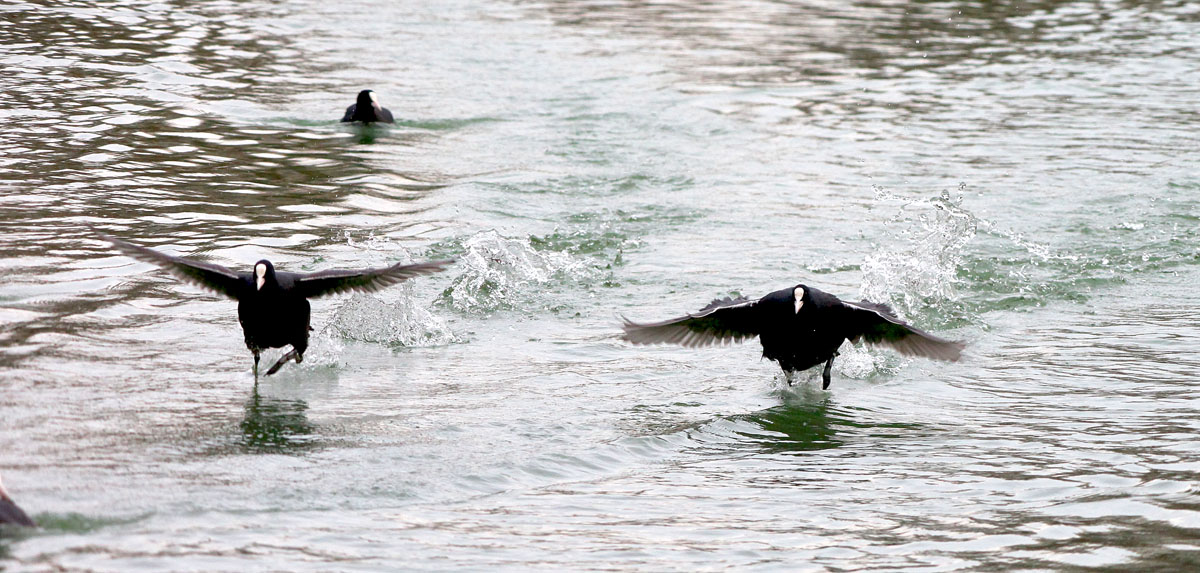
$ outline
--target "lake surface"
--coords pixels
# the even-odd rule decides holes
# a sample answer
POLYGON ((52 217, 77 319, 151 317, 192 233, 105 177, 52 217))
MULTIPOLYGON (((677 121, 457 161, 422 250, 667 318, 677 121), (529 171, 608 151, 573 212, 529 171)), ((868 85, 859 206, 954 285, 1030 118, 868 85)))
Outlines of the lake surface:
POLYGON ((23 571, 723 570, 806 571, 1183 570, 1200 567, 1200 318, 1200 5, 1189 0, 672 2, 101 1, 9 2, 0 8, 0 469, 11 494, 43 527, 0 538, 0 570, 23 571), (720 348, 633 347, 619 340, 619 314, 644 322, 676 316, 731 293, 755 297, 803 282, 846 298, 888 302, 916 325, 971 344, 961 363, 908 360, 888 351, 844 346, 827 393, 816 371, 791 388, 755 342, 720 348), (288 271, 351 268, 453 256, 450 270, 382 292, 314 300, 314 341, 304 361, 256 384, 233 304, 116 253, 88 227, 169 252, 246 270, 261 257, 288 271), (336 121, 365 87, 397 116, 395 127, 349 128, 336 121))

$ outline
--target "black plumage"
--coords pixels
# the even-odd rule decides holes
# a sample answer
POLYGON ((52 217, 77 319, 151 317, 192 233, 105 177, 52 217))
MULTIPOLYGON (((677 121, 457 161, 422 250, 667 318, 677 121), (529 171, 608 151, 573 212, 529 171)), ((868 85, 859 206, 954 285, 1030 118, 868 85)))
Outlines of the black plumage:
POLYGON ((788 376, 824 362, 823 388, 829 387, 833 360, 844 340, 889 346, 903 354, 949 361, 958 361, 965 344, 940 338, 913 327, 898 318, 888 305, 868 302, 845 302, 835 296, 804 285, 774 291, 756 301, 744 297, 717 299, 699 311, 682 317, 655 323, 640 324, 624 319, 624 339, 636 344, 672 343, 688 347, 698 347, 739 341, 758 336, 763 347, 763 356, 778 363, 788 376))
POLYGON ((341 122, 357 122, 370 123, 375 122, 394 123, 392 113, 380 105, 377 98, 372 90, 363 90, 358 94, 356 103, 348 107, 341 122))
POLYGON ((0 524, 5 524, 32 527, 36 527, 36 523, 12 500, 2 483, 0 483, 0 524))
POLYGON ((254 355, 256 376, 262 349, 289 346, 293 348, 267 371, 267 375, 274 374, 289 358, 301 363, 308 344, 310 325, 310 306, 308 298, 353 291, 373 292, 414 277, 439 272, 454 261, 439 261, 357 270, 327 270, 308 274, 277 271, 268 260, 259 260, 251 272, 236 272, 222 266, 168 255, 105 235, 100 235, 123 253, 139 260, 157 265, 182 279, 239 301, 238 316, 244 332, 246 345, 254 355))

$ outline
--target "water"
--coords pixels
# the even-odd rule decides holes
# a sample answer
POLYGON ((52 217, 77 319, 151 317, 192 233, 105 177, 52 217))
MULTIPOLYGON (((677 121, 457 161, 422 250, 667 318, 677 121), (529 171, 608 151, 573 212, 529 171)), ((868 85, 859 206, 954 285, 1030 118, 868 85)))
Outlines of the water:
POLYGON ((125 2, 12 2, 0 8, 0 270, 0 469, 12 494, 44 527, 0 539, 0 568, 13 571, 502 569, 513 570, 1184 570, 1200 563, 1197 355, 1200 245, 1195 102, 1200 99, 1200 8, 1194 2, 679 2, 125 2), (629 347, 617 340, 618 314, 649 321, 696 309, 720 295, 756 296, 800 282, 893 304, 907 319, 971 345, 956 365, 904 359, 888 352, 844 347, 830 393, 817 390, 814 373, 790 389, 754 344, 695 350, 629 347), (314 301, 314 343, 305 361, 255 385, 233 305, 115 253, 87 229, 244 269, 263 256, 285 269, 316 270, 455 256, 450 271, 379 293, 314 301), (399 121, 393 127, 354 131, 335 122, 362 88, 373 88, 399 121))

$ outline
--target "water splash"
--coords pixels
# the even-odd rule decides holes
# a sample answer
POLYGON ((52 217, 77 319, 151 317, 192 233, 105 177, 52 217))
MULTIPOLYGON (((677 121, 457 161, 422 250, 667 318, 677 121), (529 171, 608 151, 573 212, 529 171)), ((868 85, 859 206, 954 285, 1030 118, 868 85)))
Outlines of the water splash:
POLYGON ((396 347, 438 346, 452 343, 457 340, 446 321, 429 311, 426 302, 418 300, 413 293, 411 284, 392 288, 401 295, 393 302, 385 302, 375 296, 367 294, 358 294, 350 298, 338 308, 332 320, 321 330, 321 337, 383 344, 396 347))
POLYGON ((1177 244, 1190 244, 1195 235, 1192 225, 1182 230, 1166 213, 1155 217, 1144 213, 1136 220, 1127 218, 1101 229, 1073 224, 1061 230, 1057 246, 1029 238, 1026 234, 999 226, 964 209, 961 197, 966 185, 960 185, 957 198, 946 192, 932 198, 913 198, 875 188, 877 201, 900 202, 900 212, 888 221, 885 241, 875 245, 863 264, 862 295, 871 300, 891 303, 903 317, 920 315, 925 325, 956 326, 974 322, 984 312, 1042 306, 1056 301, 1085 302, 1098 288, 1121 283, 1154 271, 1170 270, 1200 260, 1191 253, 1178 253, 1177 244), (1131 243, 1124 233, 1136 233, 1148 238, 1139 244, 1131 243), (969 254, 964 246, 974 239, 977 243, 969 254))
MULTIPOLYGON (((316 368, 334 366, 342 364, 346 341, 356 341, 396 347, 417 347, 447 345, 458 341, 446 320, 430 312, 428 299, 416 293, 417 283, 405 282, 375 294, 357 293, 345 299, 333 312, 332 318, 311 338, 304 364, 316 368)), ((370 254, 370 266, 387 266, 403 260, 425 259, 430 257, 414 257, 407 248, 384 236, 378 236, 371 232, 357 238, 351 230, 343 230, 340 236, 347 244, 364 253, 370 254)))
POLYGON ((441 295, 441 300, 456 310, 466 312, 487 312, 512 306, 518 301, 527 298, 533 291, 558 282, 590 278, 597 274, 597 268, 566 253, 540 250, 534 247, 528 238, 507 238, 493 229, 476 234, 465 241, 462 246, 465 252, 458 257, 462 272, 441 295))
POLYGON ((962 194, 955 197, 945 190, 935 198, 919 199, 897 195, 876 186, 875 191, 877 201, 902 201, 900 212, 890 220, 885 244, 872 244, 872 252, 864 259, 861 292, 867 300, 890 303, 902 316, 915 314, 926 308, 956 301, 955 287, 961 282, 958 275, 963 259, 963 248, 976 234, 982 224, 986 224, 962 207, 962 194))
MULTIPOLYGON (((834 362, 834 372, 840 376, 857 379, 865 379, 876 374, 892 375, 897 373, 912 360, 893 352, 873 352, 864 345, 856 345, 846 341, 839 350, 839 355, 834 362)), ((820 370, 814 367, 814 373, 820 370)))
POLYGON ((355 232, 350 229, 344 229, 339 234, 348 246, 364 251, 387 252, 390 258, 399 258, 410 259, 414 258, 409 250, 402 245, 385 236, 376 235, 374 231, 367 231, 361 238, 355 236, 355 232))

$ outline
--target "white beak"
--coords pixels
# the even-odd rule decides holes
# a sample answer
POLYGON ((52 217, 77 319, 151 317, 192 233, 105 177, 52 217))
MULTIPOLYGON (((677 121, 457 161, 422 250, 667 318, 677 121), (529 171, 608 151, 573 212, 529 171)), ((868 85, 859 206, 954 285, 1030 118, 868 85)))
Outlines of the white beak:
POLYGON ((795 313, 799 313, 803 305, 803 297, 805 293, 805 289, 801 287, 797 287, 793 293, 795 301, 794 304, 794 309, 795 313))
POLYGON ((260 264, 255 266, 255 271, 257 276, 256 281, 256 290, 261 290, 265 283, 265 279, 266 267, 265 265, 260 264))

